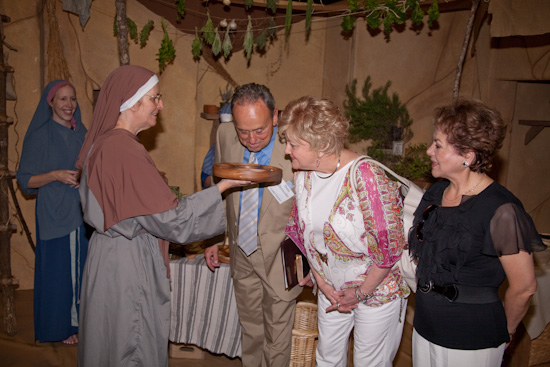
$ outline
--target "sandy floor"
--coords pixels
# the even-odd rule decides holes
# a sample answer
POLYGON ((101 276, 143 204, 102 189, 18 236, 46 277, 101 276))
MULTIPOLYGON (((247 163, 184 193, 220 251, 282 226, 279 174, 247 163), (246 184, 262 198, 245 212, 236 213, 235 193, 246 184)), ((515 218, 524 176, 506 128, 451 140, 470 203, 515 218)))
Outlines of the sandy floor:
MULTIPOLYGON (((15 336, 7 336, 4 331, 2 306, 0 309, 0 366, 5 367, 76 367, 77 348, 73 346, 67 346, 60 343, 34 343, 32 303, 33 290, 16 291, 16 316, 18 331, 15 336)), ((202 355, 202 359, 170 358, 169 367, 233 367, 241 366, 240 358, 230 359, 224 356, 215 356, 206 351, 202 355)), ((411 297, 401 345, 394 362, 395 367, 408 367, 412 366, 411 357, 412 315, 414 301, 411 297)), ((519 367, 528 366, 530 344, 526 332, 511 357, 506 355, 503 367, 519 367)), ((303 298, 309 301, 315 300, 310 294, 304 294, 303 298)), ((550 367, 550 363, 545 363, 539 367, 550 367)))

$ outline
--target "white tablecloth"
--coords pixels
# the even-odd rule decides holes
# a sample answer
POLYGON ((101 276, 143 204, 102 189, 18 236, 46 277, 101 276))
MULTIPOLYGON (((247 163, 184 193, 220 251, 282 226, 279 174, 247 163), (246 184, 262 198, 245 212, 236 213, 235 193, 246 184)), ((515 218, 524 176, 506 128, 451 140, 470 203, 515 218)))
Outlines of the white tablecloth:
POLYGON ((203 255, 198 255, 193 259, 184 258, 170 262, 172 284, 171 301, 171 317, 170 340, 175 343, 193 344, 216 354, 224 354, 230 357, 236 357, 241 355, 241 344, 240 327, 229 266, 228 264, 223 264, 214 272, 209 270, 203 255))

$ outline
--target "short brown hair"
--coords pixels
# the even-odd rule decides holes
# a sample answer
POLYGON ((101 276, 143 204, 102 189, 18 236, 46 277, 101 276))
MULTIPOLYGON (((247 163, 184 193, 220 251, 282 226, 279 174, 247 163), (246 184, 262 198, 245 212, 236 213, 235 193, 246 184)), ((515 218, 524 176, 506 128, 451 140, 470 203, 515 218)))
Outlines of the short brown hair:
POLYGON ((310 96, 305 96, 290 102, 282 112, 279 122, 278 133, 283 138, 297 138, 305 141, 310 144, 312 150, 328 154, 339 154, 344 148, 344 140, 349 136, 349 121, 341 111, 339 107, 331 101, 327 99, 321 99, 310 96))
POLYGON ((447 136, 447 140, 459 154, 464 154, 469 151, 475 152, 475 159, 469 168, 473 171, 481 173, 485 173, 489 171, 492 166, 492 160, 497 151, 501 148, 506 132, 506 126, 499 112, 495 109, 489 107, 480 101, 471 99, 459 99, 455 104, 447 106, 440 107, 435 110, 434 121, 435 126, 447 136))

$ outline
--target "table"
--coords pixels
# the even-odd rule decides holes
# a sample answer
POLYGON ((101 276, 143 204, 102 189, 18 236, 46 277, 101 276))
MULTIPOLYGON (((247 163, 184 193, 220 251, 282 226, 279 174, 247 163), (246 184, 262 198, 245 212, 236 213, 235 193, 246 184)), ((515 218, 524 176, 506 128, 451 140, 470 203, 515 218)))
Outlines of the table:
POLYGON ((193 259, 183 258, 170 262, 171 276, 171 322, 169 340, 175 343, 192 344, 216 354, 224 354, 232 358, 241 356, 241 333, 230 270, 228 264, 222 264, 214 273, 208 269, 204 255, 200 254, 193 259))

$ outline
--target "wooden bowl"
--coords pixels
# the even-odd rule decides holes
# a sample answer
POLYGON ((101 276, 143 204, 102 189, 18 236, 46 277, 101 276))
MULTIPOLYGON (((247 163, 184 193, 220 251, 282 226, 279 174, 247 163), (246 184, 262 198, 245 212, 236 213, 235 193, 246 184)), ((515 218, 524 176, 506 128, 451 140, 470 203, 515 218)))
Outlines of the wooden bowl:
POLYGON ((281 182, 282 176, 282 169, 274 167, 256 164, 240 163, 219 163, 213 165, 213 175, 222 178, 258 182, 275 182, 277 183, 281 182))

